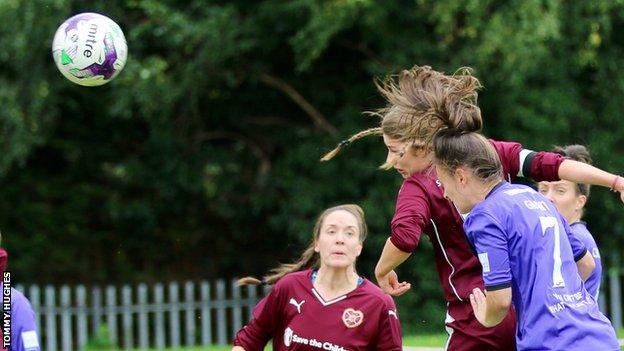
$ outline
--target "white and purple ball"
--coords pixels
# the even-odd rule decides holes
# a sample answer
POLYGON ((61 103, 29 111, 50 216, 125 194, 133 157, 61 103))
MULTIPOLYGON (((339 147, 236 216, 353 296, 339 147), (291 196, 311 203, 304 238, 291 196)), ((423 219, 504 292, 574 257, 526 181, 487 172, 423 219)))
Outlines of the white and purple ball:
POLYGON ((84 86, 99 86, 107 83, 117 76, 125 65, 127 58, 127 44, 121 28, 111 19, 103 15, 95 13, 80 13, 66 20, 57 30, 53 40, 52 49, 53 58, 59 70, 66 78, 75 83, 84 86))

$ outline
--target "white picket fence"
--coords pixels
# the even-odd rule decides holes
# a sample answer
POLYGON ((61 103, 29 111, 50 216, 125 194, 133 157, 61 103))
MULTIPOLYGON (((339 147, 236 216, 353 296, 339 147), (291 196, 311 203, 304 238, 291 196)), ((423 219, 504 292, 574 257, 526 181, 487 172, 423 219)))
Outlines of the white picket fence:
POLYGON ((82 350, 89 340, 95 337, 102 324, 106 324, 110 343, 124 349, 176 347, 219 344, 224 345, 230 343, 235 332, 250 319, 253 307, 267 290, 254 286, 237 287, 235 278, 228 282, 224 280, 195 282, 185 282, 182 290, 178 283, 131 286, 86 287, 82 285, 57 287, 51 286, 40 287, 36 285, 15 287, 28 297, 36 312, 43 351, 69 351, 82 350))

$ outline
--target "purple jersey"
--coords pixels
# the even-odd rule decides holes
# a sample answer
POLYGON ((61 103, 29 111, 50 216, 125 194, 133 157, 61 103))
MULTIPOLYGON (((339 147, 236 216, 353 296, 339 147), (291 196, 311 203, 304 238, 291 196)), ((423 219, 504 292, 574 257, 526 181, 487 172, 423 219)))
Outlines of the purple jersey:
POLYGON ((253 319, 235 335, 234 345, 240 346, 249 351, 262 351, 269 340, 273 338, 273 351, 297 350, 317 351, 324 350, 338 351, 355 350, 379 350, 398 351, 402 350, 401 334, 397 311, 392 298, 366 279, 354 290, 344 295, 326 301, 314 287, 312 281, 312 269, 289 274, 280 279, 267 297, 260 301, 253 311, 253 319))
POLYGON ((576 222, 570 225, 571 228, 577 238, 583 242, 587 249, 593 255, 596 266, 594 270, 590 275, 585 282, 585 289, 597 300, 599 295, 602 273, 602 267, 600 253, 593 237, 586 227, 586 223, 581 221, 582 222, 576 222))
MULTIPOLYGON (((11 343, 9 351, 40 351, 39 338, 37 331, 35 314, 30 303, 24 295, 19 291, 11 287, 11 343)), ((4 284, 0 283, 0 292, 4 284)))
POLYGON ((488 291, 511 287, 513 303, 517 314, 517 330, 516 337, 518 350, 620 350, 614 330, 609 321, 599 310, 594 298, 587 292, 579 275, 575 261, 586 254, 585 246, 573 234, 571 229, 550 201, 529 187, 502 182, 489 193, 485 200, 475 206, 465 221, 464 226, 468 238, 474 248, 483 268, 483 280, 488 291))

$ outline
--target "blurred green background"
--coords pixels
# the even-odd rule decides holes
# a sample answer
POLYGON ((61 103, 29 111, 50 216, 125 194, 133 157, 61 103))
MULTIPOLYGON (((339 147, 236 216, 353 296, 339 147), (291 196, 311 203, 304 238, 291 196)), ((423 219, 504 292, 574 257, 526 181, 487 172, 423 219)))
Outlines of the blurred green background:
MULTIPOLYGON (((370 277, 386 237, 401 177, 376 169, 386 157, 381 138, 369 138, 356 143, 330 163, 319 163, 318 158, 346 136, 379 122, 361 113, 384 106, 373 81, 419 63, 451 73, 461 66, 472 66, 485 87, 479 97, 488 136, 519 141, 531 149, 547 149, 556 144, 583 143, 591 149, 596 165, 615 173, 624 170, 624 128, 621 116, 624 106, 624 0, 569 1, 538 0, 424 0, 406 1, 339 0, 247 1, 163 0, 90 1, 48 0, 0 0, 0 145, 0 225, 15 283, 90 284, 140 282, 260 275, 276 264, 294 259, 307 244, 316 215, 323 207, 351 201, 364 207, 372 233, 358 264, 361 274, 370 277), (98 88, 80 87, 63 78, 54 65, 50 50, 55 29, 70 15, 87 11, 101 12, 116 20, 125 32, 129 47, 128 64, 115 81, 98 88)), ((397 299, 406 331, 441 330, 445 306, 426 237, 415 253, 399 270, 400 278, 412 282, 412 291, 397 299)), ((605 189, 594 189, 585 218, 601 247, 604 264, 614 269, 613 259, 621 250, 624 218, 619 198, 605 189)))

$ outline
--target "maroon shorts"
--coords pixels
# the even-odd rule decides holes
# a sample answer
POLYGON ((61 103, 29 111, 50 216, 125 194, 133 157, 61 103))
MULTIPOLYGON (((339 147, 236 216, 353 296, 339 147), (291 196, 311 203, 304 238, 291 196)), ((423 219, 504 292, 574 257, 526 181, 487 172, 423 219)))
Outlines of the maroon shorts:
POLYGON ((450 335, 447 345, 447 350, 452 351, 492 351, 496 350, 505 351, 512 351, 516 350, 516 317, 515 312, 512 307, 503 321, 495 327, 489 328, 484 327, 475 317, 470 303, 454 302, 449 305, 446 326, 450 335))

